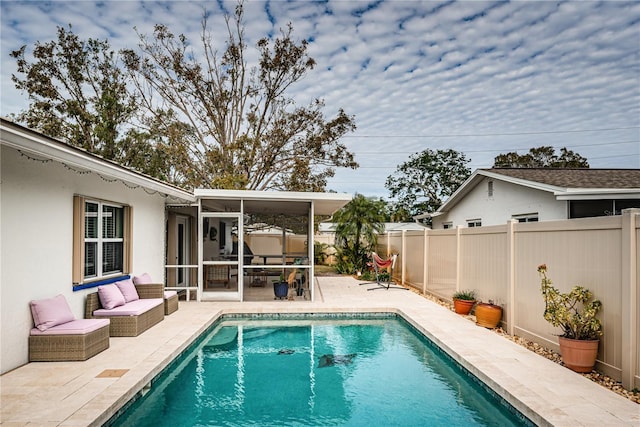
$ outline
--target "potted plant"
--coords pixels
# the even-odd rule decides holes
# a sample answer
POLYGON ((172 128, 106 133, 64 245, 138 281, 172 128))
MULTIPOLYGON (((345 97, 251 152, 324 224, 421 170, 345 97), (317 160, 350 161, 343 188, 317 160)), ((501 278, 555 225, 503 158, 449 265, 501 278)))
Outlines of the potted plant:
POLYGON ((492 329, 497 327, 500 322, 502 315, 502 307, 498 305, 494 304, 492 300, 489 300, 488 303, 483 302, 479 302, 476 306, 475 311, 476 320, 476 324, 483 327, 492 329))
POLYGON ((552 285, 552 281, 546 276, 547 268, 544 263, 537 268, 541 278, 541 290, 545 303, 544 318, 554 326, 562 328, 563 333, 559 337, 560 352, 564 363, 569 368, 577 372, 590 372, 595 364, 598 350, 599 338, 602 334, 602 326, 600 320, 595 317, 603 304, 598 300, 594 300, 591 292, 586 288, 579 286, 574 286, 569 293, 561 293, 552 285))
POLYGON ((476 302, 476 296, 474 290, 462 290, 454 293, 453 296, 454 309, 457 314, 461 314, 466 315, 470 312, 476 302))
POLYGON ((274 280, 273 283, 275 299, 282 299, 287 297, 289 287, 287 281, 284 280, 284 273, 280 273, 280 279, 278 280, 274 280))

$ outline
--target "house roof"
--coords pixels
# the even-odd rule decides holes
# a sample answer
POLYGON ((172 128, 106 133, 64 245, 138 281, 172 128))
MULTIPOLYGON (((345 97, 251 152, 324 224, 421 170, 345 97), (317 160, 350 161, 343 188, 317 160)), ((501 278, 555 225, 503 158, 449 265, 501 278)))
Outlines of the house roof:
POLYGON ((148 191, 155 192, 162 195, 167 199, 182 203, 191 203, 196 200, 191 193, 178 187, 140 173, 82 149, 47 136, 0 117, 0 141, 1 145, 13 148, 24 154, 36 156, 37 158, 56 161, 70 168, 97 174, 102 177, 118 180, 128 185, 141 187, 148 191))
POLYGON ((438 216, 450 210, 471 191, 474 187, 487 178, 500 180, 522 186, 552 193, 559 200, 614 199, 633 199, 640 198, 640 169, 588 169, 540 168, 492 168, 488 169, 477 169, 434 213, 424 213, 415 217, 416 220, 425 218, 438 216))
POLYGON ((352 198, 351 194, 340 193, 301 192, 281 191, 235 190, 211 189, 197 189, 193 191, 197 198, 206 199, 236 199, 245 201, 245 207, 249 204, 253 210, 265 213, 283 212, 296 215, 308 213, 308 204, 313 202, 314 208, 314 215, 331 215, 349 202, 352 198))
POLYGON ((17 124, 0 116, 0 140, 1 144, 40 158, 49 159, 79 170, 95 173, 101 176, 119 180, 129 185, 136 186, 161 194, 169 201, 179 204, 190 204, 195 202, 199 196, 226 199, 231 198, 249 200, 255 210, 264 212, 278 210, 282 212, 295 213, 299 211, 305 213, 309 210, 304 204, 313 202, 315 215, 329 215, 351 201, 352 195, 341 193, 293 192, 229 190, 195 190, 191 192, 128 168, 77 147, 73 146, 17 124))
POLYGON ((482 170, 513 178, 516 178, 564 188, 580 188, 623 189, 640 188, 640 169, 568 169, 560 168, 556 169, 552 168, 496 168, 482 170))

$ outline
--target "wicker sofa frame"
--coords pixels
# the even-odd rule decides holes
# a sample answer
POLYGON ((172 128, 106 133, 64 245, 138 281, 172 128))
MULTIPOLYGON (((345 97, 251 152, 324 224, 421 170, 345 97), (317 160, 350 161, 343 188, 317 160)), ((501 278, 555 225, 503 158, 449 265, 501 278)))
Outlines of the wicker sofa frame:
POLYGON ((106 349, 109 348, 109 336, 110 330, 108 324, 96 330, 85 334, 53 335, 29 335, 29 362, 48 361, 83 361, 88 359, 106 349))
MULTIPOLYGON (((161 304, 137 316, 94 316, 92 312, 102 308, 97 291, 87 295, 85 307, 85 318, 110 318, 109 336, 114 337, 125 337, 137 336, 164 319, 164 304, 161 304)), ((151 298, 164 299, 164 292, 162 284, 143 284, 141 285, 135 285, 138 294, 141 299, 147 299, 151 298)))
POLYGON ((178 296, 175 292, 170 298, 166 298, 163 284, 136 284, 136 288, 141 299, 142 298, 157 298, 157 287, 159 286, 163 289, 162 296, 164 299, 164 314, 168 315, 178 310, 178 296))

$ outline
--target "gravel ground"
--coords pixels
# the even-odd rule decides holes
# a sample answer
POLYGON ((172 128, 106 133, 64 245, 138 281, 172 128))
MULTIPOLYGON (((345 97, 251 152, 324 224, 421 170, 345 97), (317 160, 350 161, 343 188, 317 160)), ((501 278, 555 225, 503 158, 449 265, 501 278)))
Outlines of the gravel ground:
MULTIPOLYGON (((640 404, 640 390, 636 389, 632 391, 624 389, 621 383, 597 371, 593 371, 585 374, 575 373, 583 376, 620 395, 636 403, 640 404)), ((540 355, 561 365, 563 364, 560 354, 552 350, 546 348, 538 344, 517 336, 511 336, 500 328, 495 328, 494 332, 540 355)), ((409 288, 414 292, 454 311, 452 303, 444 301, 430 295, 424 295, 416 290, 409 288)), ((471 321, 475 322, 475 316, 471 315, 465 317, 471 321)))

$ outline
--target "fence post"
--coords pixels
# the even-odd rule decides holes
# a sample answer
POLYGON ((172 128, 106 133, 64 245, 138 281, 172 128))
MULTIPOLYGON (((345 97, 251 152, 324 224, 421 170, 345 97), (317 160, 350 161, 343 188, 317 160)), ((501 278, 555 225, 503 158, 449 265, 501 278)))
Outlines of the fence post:
POLYGON ((462 228, 459 224, 456 228, 456 253, 455 276, 455 287, 456 291, 460 291, 460 284, 461 254, 461 250, 460 246, 461 238, 461 230, 462 228))
POLYGON ((401 274, 401 284, 403 285, 405 284, 406 266, 406 234, 407 230, 402 230, 401 233, 401 258, 402 264, 401 269, 402 267, 401 274))
POLYGON ((640 214, 640 209, 623 209, 622 214, 622 263, 622 279, 621 300, 623 301, 621 317, 621 371, 623 388, 630 390, 640 385, 634 384, 638 357, 638 305, 638 285, 637 268, 638 252, 636 235, 637 219, 640 214))
POLYGON ((507 313, 508 319, 508 334, 512 336, 514 335, 515 323, 515 224, 517 224, 517 220, 512 219, 507 222, 507 263, 508 263, 507 267, 508 299, 507 301, 508 307, 507 313))
POLYGON ((426 227, 423 232, 423 255, 424 259, 423 266, 423 289, 422 291, 424 295, 426 295, 428 276, 429 251, 428 242, 428 230, 426 227))

